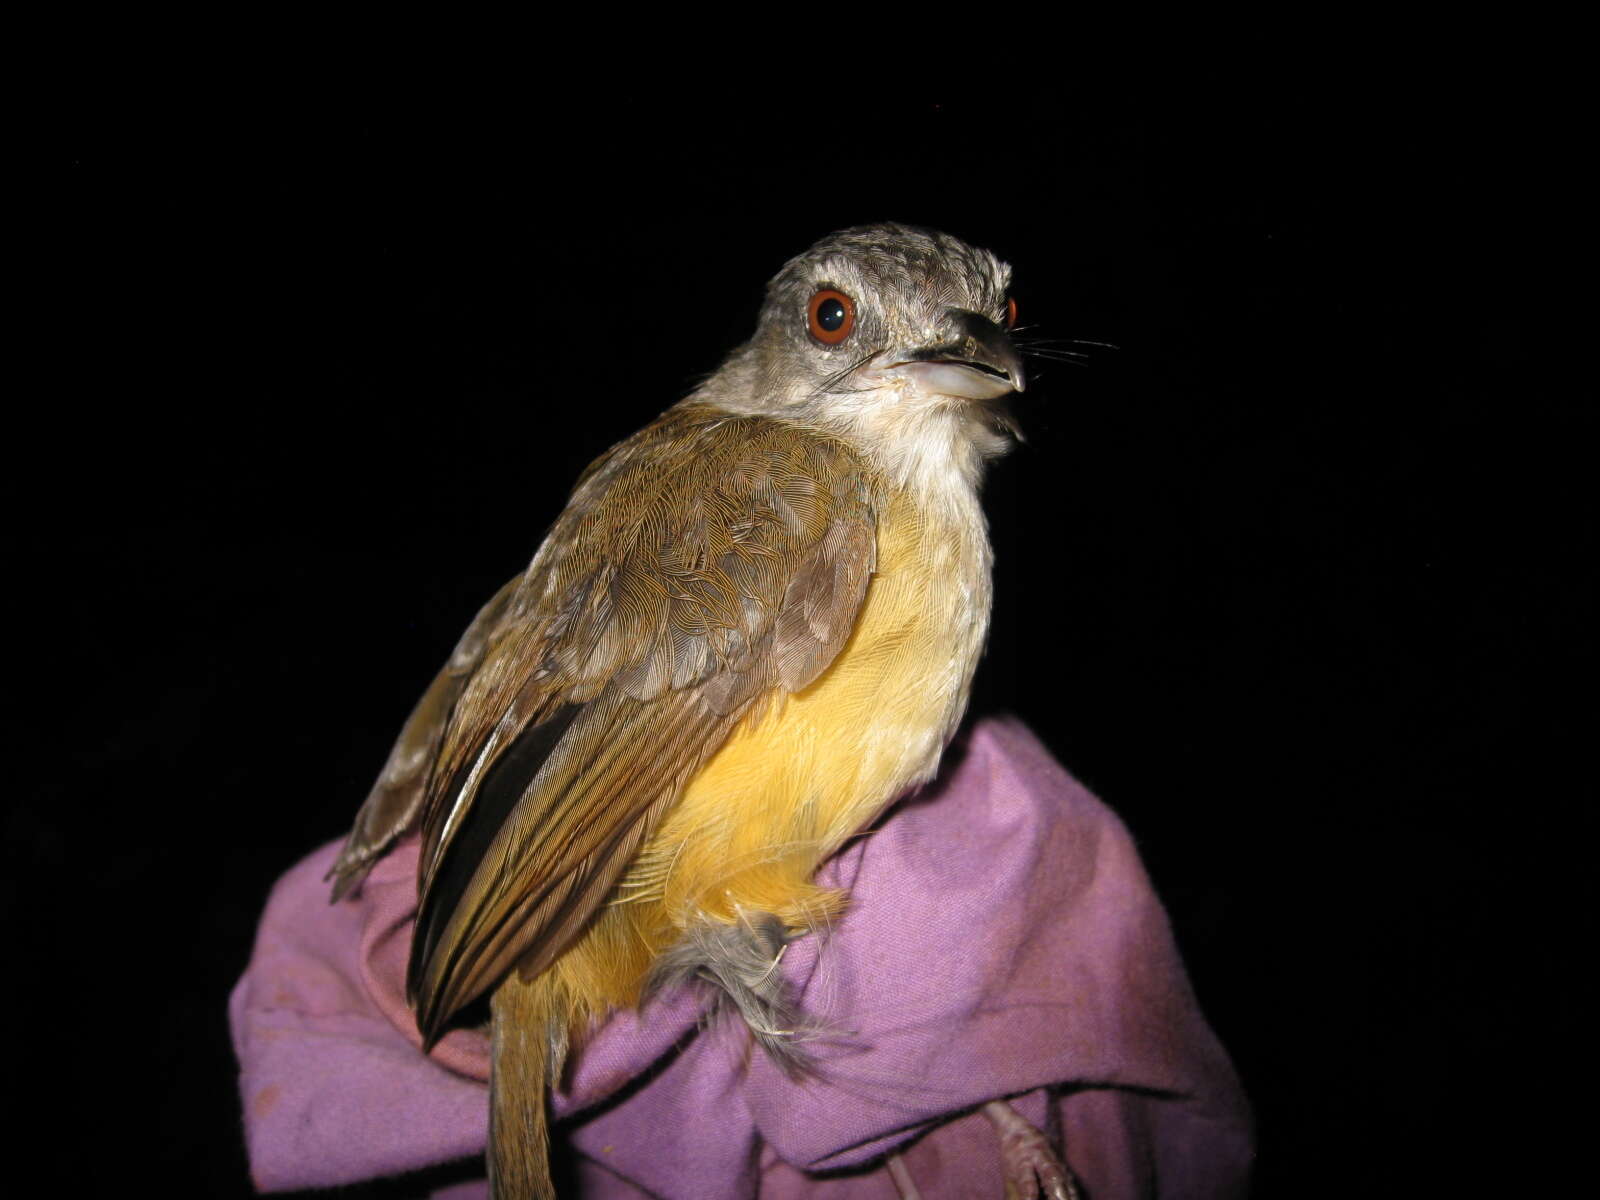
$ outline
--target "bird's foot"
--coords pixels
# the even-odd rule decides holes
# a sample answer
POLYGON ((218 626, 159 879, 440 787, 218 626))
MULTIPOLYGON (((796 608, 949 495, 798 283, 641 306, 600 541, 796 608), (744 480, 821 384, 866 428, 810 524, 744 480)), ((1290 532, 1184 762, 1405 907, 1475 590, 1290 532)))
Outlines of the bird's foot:
POLYGON ((1053 1149, 1048 1138, 1002 1100, 984 1104, 982 1111, 994 1126, 1000 1139, 1000 1148, 1006 1200, 1030 1200, 1041 1196, 1048 1200, 1081 1200, 1081 1194, 1069 1169, 1053 1149))
POLYGON ((898 1200, 922 1200, 921 1194, 911 1177, 902 1157, 897 1154, 891 1154, 887 1161, 890 1177, 896 1189, 898 1200))

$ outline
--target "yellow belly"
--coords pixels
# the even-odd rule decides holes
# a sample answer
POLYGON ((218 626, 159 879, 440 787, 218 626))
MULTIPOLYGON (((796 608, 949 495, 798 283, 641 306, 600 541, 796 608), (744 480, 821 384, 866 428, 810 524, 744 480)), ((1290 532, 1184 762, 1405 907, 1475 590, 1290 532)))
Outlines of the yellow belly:
POLYGON ((798 932, 830 919, 843 900, 810 882, 817 866, 906 789, 930 777, 964 704, 988 616, 988 546, 945 522, 929 523, 919 506, 903 495, 888 505, 880 520, 876 569, 851 638, 829 669, 802 692, 776 699, 747 717, 699 772, 641 852, 589 932, 552 968, 556 983, 587 1016, 635 1003, 651 961, 697 919, 735 920, 740 913, 776 913, 798 932))

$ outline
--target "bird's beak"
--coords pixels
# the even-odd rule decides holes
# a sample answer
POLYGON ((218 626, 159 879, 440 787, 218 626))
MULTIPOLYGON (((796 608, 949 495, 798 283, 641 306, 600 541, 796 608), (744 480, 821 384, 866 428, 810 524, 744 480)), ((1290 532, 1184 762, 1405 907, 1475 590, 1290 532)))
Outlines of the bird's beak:
POLYGON ((941 319, 936 343, 892 352, 881 370, 885 375, 899 375, 912 381, 922 391, 976 401, 990 401, 1025 389, 1025 377, 1019 354, 1005 330, 979 314, 959 309, 947 309, 941 319))

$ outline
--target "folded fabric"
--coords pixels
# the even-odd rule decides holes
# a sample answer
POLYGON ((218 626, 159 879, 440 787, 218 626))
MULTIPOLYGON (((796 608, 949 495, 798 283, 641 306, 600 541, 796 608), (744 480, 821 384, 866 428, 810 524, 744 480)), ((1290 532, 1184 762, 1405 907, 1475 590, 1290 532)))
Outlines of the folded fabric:
MULTIPOLYGON (((817 1070, 799 1082, 772 1066, 736 1023, 704 1019, 707 997, 693 990, 664 995, 609 1020, 574 1055, 554 1100, 555 1136, 576 1151, 584 1196, 857 1198, 896 1195, 883 1159, 895 1151, 924 1198, 993 1195, 1000 1191, 999 1138, 975 1106, 1002 1096, 1064 1147, 1066 1161, 1093 1197, 1220 1197, 1244 1194, 1252 1152, 1250 1110, 1228 1056, 1200 1013, 1162 911, 1124 826, 1015 721, 984 721, 948 752, 942 776, 823 866, 821 882, 850 889, 850 907, 829 931, 792 942, 780 967, 817 1035, 807 1044, 817 1070)), ((412 839, 380 862, 357 895, 330 906, 323 878, 339 847, 329 844, 292 869, 272 891, 251 962, 229 1002, 253 1178, 263 1191, 329 1186, 400 1173, 483 1153, 487 1126, 488 1040, 476 1030, 454 1030, 426 1057, 404 997, 403 977, 416 905, 417 845, 412 839)))

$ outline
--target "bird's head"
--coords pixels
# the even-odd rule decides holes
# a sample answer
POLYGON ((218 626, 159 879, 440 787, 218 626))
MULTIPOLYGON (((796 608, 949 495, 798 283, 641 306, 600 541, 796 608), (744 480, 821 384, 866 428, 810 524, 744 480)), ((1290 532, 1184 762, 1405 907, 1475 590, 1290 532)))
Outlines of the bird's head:
POLYGON ((1020 357, 1007 332, 1016 312, 1009 296, 1010 268, 988 251, 974 248, 949 235, 900 225, 884 224, 851 228, 829 236, 787 263, 769 284, 756 335, 737 358, 739 386, 749 397, 739 405, 839 430, 870 446, 894 453, 911 443, 953 438, 979 459, 1002 452, 1017 431, 1002 401, 1025 386, 1020 357))

